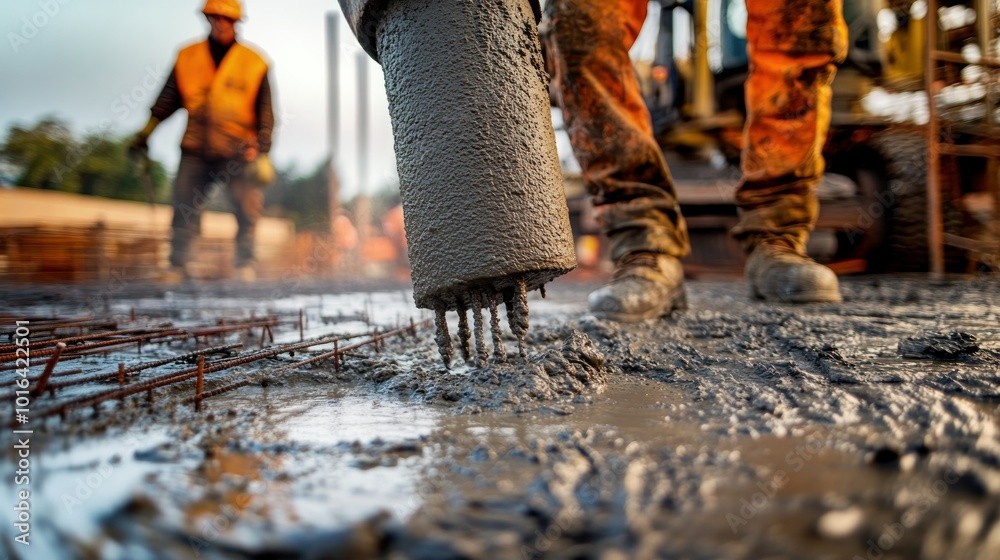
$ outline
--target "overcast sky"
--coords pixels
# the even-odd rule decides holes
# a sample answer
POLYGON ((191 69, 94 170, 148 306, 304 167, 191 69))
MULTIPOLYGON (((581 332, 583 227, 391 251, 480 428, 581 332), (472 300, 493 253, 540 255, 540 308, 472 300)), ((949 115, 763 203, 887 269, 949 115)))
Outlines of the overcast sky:
MULTIPOLYGON (((130 134, 143 126, 181 45, 207 37, 208 25, 200 10, 204 0, 4 0, 0 5, 0 28, 4 36, 0 63, 0 126, 4 134, 13 123, 31 124, 47 114, 65 119, 76 132, 96 131, 105 126, 117 134, 130 134)), ((260 47, 271 62, 270 76, 279 120, 272 156, 278 166, 295 164, 304 172, 318 164, 326 154, 326 98, 325 13, 339 9, 335 0, 244 0, 245 21, 239 27, 239 39, 260 47)), ((357 190, 357 143, 348 140, 356 135, 357 53, 362 51, 340 16, 341 101, 341 173, 346 195, 357 190)), ((391 132, 381 72, 378 65, 368 59, 371 133, 368 189, 374 189, 396 181, 391 132)), ((180 111, 160 127, 150 140, 151 154, 173 170, 179 157, 179 146, 186 115, 180 111)))
MULTIPOLYGON (((107 128, 117 134, 130 134, 144 126, 150 108, 172 66, 179 46, 207 37, 208 25, 200 10, 204 0, 4 0, 0 5, 0 30, 5 35, 0 57, 0 132, 4 133, 13 124, 32 124, 47 114, 63 118, 79 133, 107 128)), ((326 153, 326 96, 325 13, 339 9, 336 0, 244 0, 245 20, 238 29, 240 40, 259 46, 271 62, 270 79, 274 91, 278 123, 272 157, 278 167, 294 164, 304 173, 320 162, 326 153)), ((357 53, 362 51, 340 16, 341 120, 339 166, 345 197, 359 189, 356 132, 357 53)), ((391 132, 382 75, 379 66, 369 59, 370 125, 368 191, 397 182, 391 132)), ((179 157, 179 146, 186 115, 180 111, 160 127, 150 140, 151 153, 173 172, 179 157)), ((651 49, 651 33, 645 32, 633 52, 651 49)))

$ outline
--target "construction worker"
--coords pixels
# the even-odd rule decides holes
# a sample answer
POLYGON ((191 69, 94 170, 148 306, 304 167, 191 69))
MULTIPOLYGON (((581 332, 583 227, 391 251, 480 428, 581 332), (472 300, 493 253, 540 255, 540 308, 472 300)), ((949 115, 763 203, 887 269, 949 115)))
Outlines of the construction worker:
MULTIPOLYGON (((628 53, 646 17, 647 0, 552 0, 546 4, 546 17, 541 33, 558 103, 564 114, 573 148, 609 239, 615 272, 610 283, 589 296, 593 313, 617 320, 632 321, 659 317, 685 305, 681 259, 689 253, 688 236, 671 178, 661 151, 653 136, 651 124, 628 53)), ((841 10, 841 0, 747 0, 749 73, 745 88, 747 111, 742 159, 743 177, 736 193, 741 216, 733 232, 747 253, 745 275, 752 295, 773 302, 840 302, 839 286, 834 272, 806 257, 805 245, 818 213, 815 188, 825 168, 821 152, 829 125, 831 89, 836 64, 846 57, 847 29, 841 10)))
POLYGON ((244 281, 254 281, 254 228, 262 213, 264 197, 263 186, 274 182, 275 173, 269 157, 274 120, 267 61, 253 49, 236 40, 236 23, 243 18, 239 0, 207 0, 202 11, 212 28, 207 39, 182 48, 160 94, 152 108, 149 122, 135 137, 132 143, 133 150, 146 150, 148 138, 156 127, 180 108, 188 110, 188 121, 181 143, 181 158, 174 185, 170 269, 165 275, 164 281, 179 281, 187 278, 191 245, 200 233, 201 214, 211 191, 217 184, 226 187, 237 221, 235 270, 237 278, 244 281))

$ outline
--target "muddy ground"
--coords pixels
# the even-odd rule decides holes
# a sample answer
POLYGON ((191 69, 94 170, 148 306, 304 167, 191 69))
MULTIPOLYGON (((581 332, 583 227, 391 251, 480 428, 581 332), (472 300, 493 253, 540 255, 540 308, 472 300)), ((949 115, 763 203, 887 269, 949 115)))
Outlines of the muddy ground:
POLYGON ((921 277, 848 278, 842 305, 773 306, 749 300, 741 282, 689 282, 690 309, 668 319, 633 326, 600 321, 584 313, 587 286, 555 282, 543 302, 533 293, 528 364, 517 364, 514 338, 504 338, 511 363, 443 368, 429 329, 350 357, 338 373, 327 363, 206 401, 202 412, 132 401, 112 414, 77 413, 64 422, 52 421, 38 435, 34 543, 28 556, 3 533, 7 555, 28 558, 781 558, 1000 558, 1000 279, 980 277, 931 282, 921 277))

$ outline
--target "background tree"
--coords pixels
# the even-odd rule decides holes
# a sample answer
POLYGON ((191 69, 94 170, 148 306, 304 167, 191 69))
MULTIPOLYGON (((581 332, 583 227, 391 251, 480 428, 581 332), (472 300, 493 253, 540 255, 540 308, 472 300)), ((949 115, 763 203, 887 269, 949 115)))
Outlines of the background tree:
MULTIPOLYGON (((370 207, 371 217, 374 225, 378 226, 382 218, 388 211, 401 202, 398 182, 386 182, 375 189, 373 193, 368 195, 370 207)), ((357 195, 344 202, 343 209, 349 214, 354 217, 360 195, 357 195)))
MULTIPOLYGON (((52 118, 44 118, 31 127, 13 126, 8 131, 0 150, 0 156, 18 169, 15 184, 21 187, 55 190, 125 200, 146 201, 150 198, 142 176, 143 168, 139 161, 129 156, 127 148, 129 139, 115 137, 106 132, 93 133, 78 141, 65 122, 52 118)), ((170 182, 164 167, 158 161, 150 160, 148 170, 153 188, 153 199, 157 202, 169 201, 170 182)))
POLYGON ((31 128, 14 126, 9 129, 0 153, 3 157, 22 170, 16 180, 17 185, 45 189, 74 191, 75 187, 67 176, 67 161, 75 143, 70 130, 62 122, 52 118, 44 118, 31 128))

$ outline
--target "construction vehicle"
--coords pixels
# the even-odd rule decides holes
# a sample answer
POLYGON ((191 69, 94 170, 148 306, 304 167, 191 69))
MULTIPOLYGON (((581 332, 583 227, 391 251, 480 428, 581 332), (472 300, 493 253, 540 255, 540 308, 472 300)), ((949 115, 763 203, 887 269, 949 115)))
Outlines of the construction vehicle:
MULTIPOLYGON (((849 53, 833 84, 832 120, 826 148, 827 172, 819 188, 820 216, 808 252, 840 273, 928 270, 927 125, 929 119, 925 75, 927 64, 926 18, 937 18, 924 1, 845 0, 843 11, 849 27, 849 53)), ((747 75, 746 12, 743 0, 662 0, 656 56, 651 64, 636 65, 657 136, 676 182, 680 202, 691 233, 692 255, 685 263, 689 274, 742 268, 742 250, 727 232, 738 221, 735 200, 745 109, 742 87, 747 75), (675 52, 676 43, 687 45, 687 52, 675 52)), ((942 160, 940 174, 944 237, 963 248, 949 247, 945 254, 948 270, 967 271, 972 264, 989 270, 998 264, 990 236, 996 236, 996 203, 969 210, 969 200, 984 201, 983 190, 996 189, 995 167, 979 158, 959 157, 942 160)), ((941 130, 951 143, 971 145, 991 144, 992 132, 963 126, 960 117, 941 130)), ((938 50, 970 43, 977 31, 972 17, 962 18, 935 41, 938 50)), ((969 62, 956 57, 942 72, 945 82, 932 82, 940 105, 939 89, 969 62)), ((993 27, 993 18, 980 20, 979 34, 993 27)))
MULTIPOLYGON (((969 218, 965 195, 995 186, 1000 149, 996 149, 991 71, 996 66, 994 2, 983 0, 949 1, 941 18, 933 0, 844 0, 843 7, 849 30, 849 52, 833 86, 831 127, 826 147, 827 171, 819 186, 820 214, 809 249, 811 256, 841 272, 942 269, 941 238, 965 248, 949 252, 952 268, 964 270, 970 252, 986 266, 996 265, 995 231, 981 243, 968 238, 969 218), (959 76, 978 92, 954 91, 958 118, 939 128, 937 106, 959 76), (961 123, 978 93, 987 130, 961 123), (982 65, 965 60, 963 41, 978 36, 982 65), (947 160, 931 157, 944 137, 950 141, 947 160), (989 155, 987 163, 966 161, 970 155, 989 155), (937 37, 938 23, 947 31, 937 37)), ((537 224, 562 224, 562 208, 551 199, 530 209, 546 208, 549 214, 524 227, 492 223, 501 215, 520 217, 521 211, 487 209, 468 196, 466 185, 533 185, 527 192, 552 194, 552 135, 537 130, 537 91, 515 112, 485 97, 515 84, 544 85, 544 73, 529 70, 538 64, 534 27, 541 17, 539 1, 501 3, 500 12, 473 10, 461 17, 490 21, 489 29, 505 29, 515 15, 520 26, 501 36, 525 41, 513 51, 469 49, 454 29, 454 16, 444 4, 411 0, 339 0, 347 21, 364 50, 383 65, 393 118, 404 208, 410 192, 428 199, 429 205, 414 200, 407 221, 408 235, 427 225, 427 272, 412 260, 425 249, 409 248, 416 287, 436 277, 421 306, 432 308, 430 291, 443 298, 443 309, 462 308, 445 288, 461 291, 486 279, 508 289, 512 277, 527 271, 544 270, 529 289, 573 267, 572 240, 567 249, 560 225, 558 258, 527 259, 522 270, 493 270, 456 282, 479 266, 458 266, 454 275, 439 266, 441 248, 431 248, 432 242, 454 242, 456 254, 486 255, 498 261, 511 242, 470 252, 464 243, 468 238, 491 240, 508 226, 522 235, 525 247, 541 247, 537 224), (439 200, 466 204, 462 211, 483 213, 483 235, 443 235, 452 229, 437 223, 438 216, 461 216, 461 212, 442 212, 439 200), (430 34, 412 22, 416 16, 427 19, 427 30, 448 25, 430 34), (524 133, 532 138, 511 143, 511 136, 524 133), (507 55, 517 63, 509 69, 500 61, 507 55), (467 126, 493 119, 499 126, 467 126), (433 191, 429 186, 454 189, 454 193, 433 191), (413 148, 401 151, 401 137, 413 148), (536 175, 529 179, 513 176, 523 172, 536 175), (513 123, 531 112, 529 122, 513 123), (475 96, 464 89, 475 82, 475 96), (457 159, 443 166, 443 156, 457 159), (435 130, 434 143, 425 135, 435 130)), ((746 12, 743 0, 660 0, 658 55, 643 76, 656 132, 668 159, 694 246, 686 265, 689 272, 728 261, 733 269, 742 269, 742 250, 727 232, 738 221, 735 200, 744 116, 743 84, 747 75, 746 12), (674 39, 684 33, 689 53, 673 52, 674 39)), ((566 187, 577 237, 595 226, 587 221, 585 196, 576 196, 566 187)), ((989 213, 996 228, 996 201, 989 213)), ((479 30, 463 37, 481 37, 479 30)))

